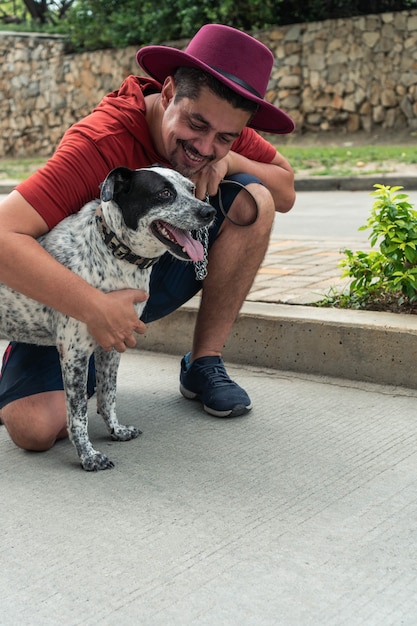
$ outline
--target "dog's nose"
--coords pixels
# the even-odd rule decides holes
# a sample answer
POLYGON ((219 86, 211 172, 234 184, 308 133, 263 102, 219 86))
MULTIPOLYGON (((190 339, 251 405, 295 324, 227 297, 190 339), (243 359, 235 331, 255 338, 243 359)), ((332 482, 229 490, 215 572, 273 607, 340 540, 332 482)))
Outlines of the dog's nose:
POLYGON ((199 215, 203 218, 207 220, 211 219, 215 216, 216 212, 215 208, 208 204, 204 204, 200 209, 199 211, 199 215))

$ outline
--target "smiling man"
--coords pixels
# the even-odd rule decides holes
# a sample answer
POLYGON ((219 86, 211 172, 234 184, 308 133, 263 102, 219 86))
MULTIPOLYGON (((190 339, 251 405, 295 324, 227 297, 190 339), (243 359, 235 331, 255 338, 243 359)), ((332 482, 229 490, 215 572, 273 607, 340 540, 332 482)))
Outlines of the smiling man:
MULTIPOLYGON (((92 336, 104 349, 122 352, 136 343, 134 333, 144 333, 146 324, 169 314, 202 289, 202 296, 190 352, 181 360, 180 389, 185 398, 199 400, 208 413, 217 417, 235 417, 253 408, 248 393, 228 376, 221 355, 228 335, 267 250, 275 211, 287 212, 295 200, 293 172, 288 162, 256 130, 272 133, 289 133, 295 128, 290 117, 264 99, 274 59, 272 53, 261 43, 243 32, 218 24, 202 26, 184 51, 164 46, 146 46, 137 52, 137 62, 150 77, 129 76, 118 90, 107 95, 91 114, 70 128, 47 164, 13 191, 0 206, 0 280, 26 295, 86 323, 92 336), (132 289, 104 294, 53 260, 39 245, 35 239, 98 195, 99 186, 113 167, 139 168, 155 163, 164 164, 193 179, 198 198, 208 198, 217 211, 216 224, 207 234, 208 263, 185 264, 164 258, 152 269, 150 292, 141 321, 136 318, 133 303, 147 299, 147 294, 132 289)), ((65 403, 57 349, 12 343, 5 352, 0 381, 0 416, 16 445, 33 450, 45 450, 66 434, 65 403)), ((90 393, 94 391, 94 367, 91 363, 90 393)))

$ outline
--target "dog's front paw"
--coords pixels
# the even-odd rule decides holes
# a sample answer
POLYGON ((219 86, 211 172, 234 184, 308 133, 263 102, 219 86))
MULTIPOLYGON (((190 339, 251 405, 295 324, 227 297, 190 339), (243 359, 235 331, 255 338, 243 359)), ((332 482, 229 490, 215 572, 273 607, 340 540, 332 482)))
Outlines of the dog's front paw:
POLYGON ((85 457, 81 458, 81 465, 84 470, 89 471, 97 471, 101 470, 110 469, 114 467, 114 463, 104 454, 100 452, 95 452, 95 453, 85 457))
POLYGON ((143 433, 139 429, 133 426, 127 425, 123 425, 119 424, 117 427, 113 428, 111 432, 111 436, 112 440, 117 441, 128 441, 137 437, 143 433))

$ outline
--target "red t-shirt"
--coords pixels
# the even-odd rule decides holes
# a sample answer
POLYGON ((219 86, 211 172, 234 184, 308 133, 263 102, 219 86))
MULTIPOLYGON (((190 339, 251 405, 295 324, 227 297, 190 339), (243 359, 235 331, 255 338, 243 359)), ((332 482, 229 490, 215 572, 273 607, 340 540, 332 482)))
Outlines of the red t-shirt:
MULTIPOLYGON (((99 186, 112 168, 124 166, 134 169, 157 163, 169 165, 154 148, 145 116, 145 95, 161 91, 161 85, 152 79, 143 77, 129 76, 122 84, 120 89, 105 96, 92 113, 66 131, 55 153, 47 163, 29 178, 17 186, 17 190, 38 212, 51 228, 71 213, 75 213, 87 202, 99 196, 99 186)), ((245 127, 231 149, 255 161, 268 163, 272 161, 276 153, 276 149, 252 129, 245 127)))

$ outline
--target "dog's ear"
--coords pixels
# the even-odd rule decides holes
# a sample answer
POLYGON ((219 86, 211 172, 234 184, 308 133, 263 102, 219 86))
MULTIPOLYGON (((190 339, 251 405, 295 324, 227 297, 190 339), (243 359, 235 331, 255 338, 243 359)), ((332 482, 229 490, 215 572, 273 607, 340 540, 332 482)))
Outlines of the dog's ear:
POLYGON ((132 177, 134 171, 124 167, 119 167, 112 170, 108 175, 105 180, 100 186, 101 200, 105 202, 111 201, 115 195, 121 192, 127 192, 130 188, 132 177))

